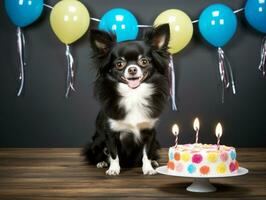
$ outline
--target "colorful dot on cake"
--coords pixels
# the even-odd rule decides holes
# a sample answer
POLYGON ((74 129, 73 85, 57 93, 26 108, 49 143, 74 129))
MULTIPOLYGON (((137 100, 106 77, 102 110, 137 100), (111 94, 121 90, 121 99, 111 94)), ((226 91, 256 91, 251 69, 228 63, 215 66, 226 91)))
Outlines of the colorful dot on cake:
POLYGON ((195 172, 196 170, 196 166, 194 164, 190 164, 187 169, 187 171, 191 174, 195 172))
POLYGON ((235 160, 236 159, 236 155, 235 151, 231 151, 230 155, 232 160, 235 160))
POLYGON ((210 170, 211 169, 207 166, 204 166, 200 167, 200 173, 204 175, 208 174, 210 170))
POLYGON ((185 152, 181 154, 181 160, 185 162, 188 162, 190 159, 190 154, 186 152, 185 152))
POLYGON ((228 153, 227 152, 223 152, 220 156, 221 160, 225 162, 227 161, 228 157, 228 153))
POLYGON ((181 160, 180 159, 180 155, 177 151, 174 155, 174 159, 177 161, 181 160))
POLYGON ((201 162, 203 158, 202 157, 200 154, 194 154, 192 158, 192 162, 194 163, 198 163, 197 164, 201 162))
POLYGON ((172 161, 168 161, 167 166, 168 169, 174 170, 175 167, 173 162, 172 161))
POLYGON ((221 164, 218 164, 216 169, 217 171, 217 173, 222 174, 226 172, 226 165, 223 163, 219 163, 221 164))
POLYGON ((215 152, 210 152, 209 154, 208 152, 207 159, 208 161, 213 163, 217 161, 218 158, 218 154, 215 152))
POLYGON ((174 154, 171 150, 169 153, 169 160, 173 160, 174 158, 174 154))
POLYGON ((235 161, 235 167, 237 171, 239 167, 239 165, 238 161, 235 161))
POLYGON ((176 168, 175 168, 177 172, 181 172, 180 173, 183 171, 183 167, 184 168, 182 163, 177 163, 176 166, 176 168))
POLYGON ((231 162, 229 166, 230 172, 234 172, 236 169, 236 167, 235 163, 231 162))

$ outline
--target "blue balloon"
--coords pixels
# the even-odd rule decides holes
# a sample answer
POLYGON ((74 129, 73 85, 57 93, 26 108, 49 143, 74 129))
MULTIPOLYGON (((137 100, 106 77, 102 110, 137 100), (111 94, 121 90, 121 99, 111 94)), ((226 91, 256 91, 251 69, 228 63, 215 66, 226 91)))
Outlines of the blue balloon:
POLYGON ((39 18, 42 12, 43 8, 43 0, 5 0, 5 8, 7 13, 11 20, 15 25, 20 27, 24 27, 32 23, 39 18))
POLYGON ((249 0, 246 2, 245 9, 245 16, 248 22, 252 27, 261 32, 266 33, 266 1, 264 0, 249 0))
POLYGON ((237 19, 235 14, 234 14, 232 9, 225 5, 221 4, 213 4, 204 9, 200 16, 199 21, 199 29, 202 36, 211 44, 216 47, 221 47, 225 45, 233 36, 236 31, 237 25, 237 19))
POLYGON ((128 40, 132 40, 136 39, 138 32, 138 23, 134 15, 129 11, 125 9, 120 8, 110 9, 107 13, 105 13, 101 20, 99 24, 99 29, 109 32, 112 32, 116 34, 117 40, 119 42, 128 40))

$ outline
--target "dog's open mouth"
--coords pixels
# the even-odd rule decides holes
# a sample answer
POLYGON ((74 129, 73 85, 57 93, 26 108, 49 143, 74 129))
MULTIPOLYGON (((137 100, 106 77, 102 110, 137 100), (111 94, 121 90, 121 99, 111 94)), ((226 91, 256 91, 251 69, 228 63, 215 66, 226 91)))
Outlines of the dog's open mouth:
POLYGON ((146 72, 143 76, 135 77, 127 77, 127 78, 123 76, 120 77, 125 81, 125 82, 128 86, 129 87, 133 89, 137 88, 144 80, 145 78, 146 80, 147 74, 146 72))

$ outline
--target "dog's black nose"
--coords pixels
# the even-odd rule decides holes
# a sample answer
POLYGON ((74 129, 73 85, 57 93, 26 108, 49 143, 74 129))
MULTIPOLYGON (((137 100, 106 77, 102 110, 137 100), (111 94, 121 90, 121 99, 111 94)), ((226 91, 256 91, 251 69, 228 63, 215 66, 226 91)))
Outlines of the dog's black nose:
POLYGON ((135 75, 137 72, 137 68, 135 67, 131 67, 128 69, 128 73, 131 75, 135 75))

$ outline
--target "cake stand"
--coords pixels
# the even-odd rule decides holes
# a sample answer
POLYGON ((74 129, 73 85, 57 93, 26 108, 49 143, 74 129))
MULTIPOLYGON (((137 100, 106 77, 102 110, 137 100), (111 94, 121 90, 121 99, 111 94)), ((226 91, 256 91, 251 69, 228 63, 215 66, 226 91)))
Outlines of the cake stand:
POLYGON ((167 166, 160 166, 162 167, 158 167, 156 170, 158 173, 170 176, 184 177, 189 178, 194 178, 194 180, 192 184, 186 188, 187 191, 194 192, 213 192, 217 190, 209 181, 210 178, 219 178, 232 177, 244 175, 248 173, 248 169, 241 167, 240 166, 237 173, 224 175, 203 176, 189 175, 191 176, 183 175, 179 175, 172 172, 170 172, 167 170, 167 166))

